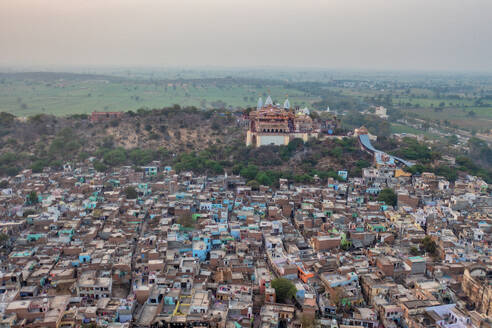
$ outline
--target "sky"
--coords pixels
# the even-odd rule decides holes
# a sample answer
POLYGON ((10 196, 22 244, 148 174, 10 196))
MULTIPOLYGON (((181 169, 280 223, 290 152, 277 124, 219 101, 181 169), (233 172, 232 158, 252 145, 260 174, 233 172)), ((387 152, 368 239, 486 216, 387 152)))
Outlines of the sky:
POLYGON ((303 67, 337 69, 492 71, 492 0, 0 0, 0 66, 43 67, 53 68, 65 66, 179 67, 303 67))

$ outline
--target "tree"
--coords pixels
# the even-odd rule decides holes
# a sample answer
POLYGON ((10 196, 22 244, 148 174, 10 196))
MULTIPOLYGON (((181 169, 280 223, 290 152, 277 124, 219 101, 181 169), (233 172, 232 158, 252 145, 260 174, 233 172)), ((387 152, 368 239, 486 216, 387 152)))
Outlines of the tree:
POLYGON ((2 246, 6 246, 9 240, 10 239, 8 235, 4 233, 0 233, 0 245, 2 246))
POLYGON ((437 255, 437 245, 433 239, 429 236, 426 236, 425 238, 421 240, 420 245, 421 250, 422 250, 434 256, 437 255))
POLYGON ((109 168, 106 165, 99 161, 94 161, 93 165, 95 170, 99 172, 104 172, 109 168))
POLYGON ((410 255, 415 256, 420 255, 420 252, 418 248, 414 246, 413 245, 410 249, 410 255))
POLYGON ((128 156, 134 165, 145 165, 149 163, 154 159, 155 155, 153 151, 151 150, 145 150, 137 148, 134 149, 130 151, 128 156))
POLYGON ((304 314, 300 317, 301 327, 304 328, 309 328, 316 327, 318 322, 314 320, 313 316, 305 314, 304 314))
POLYGON ((254 165, 248 165, 248 166, 240 170, 240 175, 248 180, 251 180, 255 178, 258 173, 258 167, 254 165))
POLYGON ((377 198, 378 201, 382 201, 385 202, 386 205, 396 206, 397 202, 397 195, 392 189, 388 188, 384 189, 379 193, 379 194, 377 198))
POLYGON ((284 303, 294 297, 297 291, 297 290, 294 284, 289 280, 285 278, 275 278, 271 283, 272 288, 274 288, 276 293, 276 298, 277 302, 282 303, 284 303))
POLYGON ((125 194, 127 199, 136 199, 138 196, 138 194, 135 188, 130 186, 125 189, 125 194))
POLYGON ((122 148, 116 148, 118 149, 111 150, 103 155, 104 163, 110 166, 115 166, 122 165, 126 160, 126 153, 124 149, 122 148))
POLYGON ((0 188, 7 188, 9 185, 8 180, 1 180, 0 183, 0 188))
POLYGON ((247 186, 251 187, 252 190, 259 190, 260 184, 259 185, 258 181, 254 180, 250 180, 249 182, 248 180, 247 186))
POLYGON ((274 180, 274 179, 265 172, 259 172, 256 176, 255 180, 260 184, 263 185, 270 186, 273 184, 274 180))
POLYGON ((356 166, 362 169, 362 168, 366 168, 371 166, 371 163, 369 161, 362 159, 358 160, 357 160, 355 164, 356 164, 356 166))
POLYGON ((434 169, 434 173, 440 176, 443 176, 448 180, 452 182, 453 182, 457 179, 458 175, 457 170, 449 166, 443 165, 441 166, 439 166, 434 169))
POLYGON ((191 214, 184 214, 177 219, 177 223, 186 228, 195 228, 195 222, 191 214))
POLYGON ((38 173, 42 172, 46 164, 45 161, 41 160, 37 160, 32 164, 31 168, 33 173, 38 173))
POLYGON ((31 204, 37 204, 39 200, 36 191, 34 191, 34 190, 30 192, 27 197, 27 201, 31 204))
POLYGON ((26 218, 30 215, 34 215, 36 212, 36 211, 32 209, 27 209, 29 210, 25 210, 23 213, 23 217, 26 218))
POLYGON ((337 287, 333 288, 330 288, 329 292, 330 296, 330 300, 331 300, 333 304, 340 308, 342 304, 342 300, 344 299, 345 295, 345 293, 342 287, 337 287))
POLYGON ((236 164, 232 167, 232 173, 238 175, 236 174, 240 174, 240 172, 243 167, 244 166, 240 163, 236 164))
POLYGON ((457 136, 453 134, 454 135, 452 135, 448 137, 447 136, 448 142, 449 144, 454 145, 458 144, 459 140, 457 136))
POLYGON ((89 323, 85 323, 85 324, 83 323, 81 327, 84 328, 97 328, 97 324, 93 322, 89 323))

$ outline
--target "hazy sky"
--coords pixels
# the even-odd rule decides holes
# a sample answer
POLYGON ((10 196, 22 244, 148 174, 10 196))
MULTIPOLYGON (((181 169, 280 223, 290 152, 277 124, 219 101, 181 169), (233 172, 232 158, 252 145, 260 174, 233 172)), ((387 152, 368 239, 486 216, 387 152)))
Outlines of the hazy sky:
POLYGON ((0 0, 0 65, 43 66, 111 65, 132 66, 278 66, 381 69, 459 70, 492 71, 492 0, 76 0, 0 0))

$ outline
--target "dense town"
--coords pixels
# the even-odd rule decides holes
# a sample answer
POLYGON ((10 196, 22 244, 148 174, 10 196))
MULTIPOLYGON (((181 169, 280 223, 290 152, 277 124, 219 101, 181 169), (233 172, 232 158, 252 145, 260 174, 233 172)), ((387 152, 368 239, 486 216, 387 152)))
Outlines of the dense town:
POLYGON ((471 1, 263 0, 230 1, 218 0, 0 0, 0 293, 0 328, 492 328, 492 0, 471 1))
POLYGON ((14 177, 3 179, 0 187, 1 248, 0 327, 265 327, 446 327, 491 327, 492 298, 490 245, 492 222, 492 198, 487 184, 477 177, 467 176, 452 183, 434 173, 408 174, 392 162, 379 162, 376 152, 374 165, 363 169, 362 177, 351 177, 341 170, 338 178, 302 186, 280 178, 279 186, 251 188, 242 177, 228 175, 202 176, 187 172, 179 172, 156 161, 144 167, 120 167, 107 174, 93 170, 93 157, 79 163, 66 163, 62 172, 45 169, 41 174, 26 170, 14 177), (394 189, 394 200, 381 201, 377 196, 394 189))

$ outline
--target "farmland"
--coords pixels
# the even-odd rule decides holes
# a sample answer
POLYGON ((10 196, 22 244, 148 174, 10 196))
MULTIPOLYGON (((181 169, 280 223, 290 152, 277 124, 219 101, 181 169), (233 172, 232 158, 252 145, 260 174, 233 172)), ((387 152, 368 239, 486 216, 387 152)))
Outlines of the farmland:
POLYGON ((59 115, 64 115, 88 113, 95 111, 122 111, 135 110, 139 108, 160 108, 177 104, 184 106, 195 106, 199 108, 224 108, 251 107, 255 105, 259 96, 265 96, 268 92, 276 101, 282 101, 287 94, 300 106, 308 105, 318 99, 316 96, 308 96, 302 91, 285 87, 282 83, 247 79, 227 79, 223 78, 213 79, 178 80, 152 80, 132 79, 110 76, 84 76, 73 74, 54 75, 48 74, 28 75, 4 74, 0 79, 0 110, 20 116, 28 116, 41 113, 59 115))
MULTIPOLYGON (((492 79, 478 76, 474 79, 469 76, 452 76, 442 77, 434 81, 420 78, 412 78, 403 79, 404 75, 398 80, 369 81, 365 80, 337 83, 332 89, 347 97, 355 98, 366 107, 379 104, 399 113, 392 118, 404 118, 410 121, 422 120, 445 129, 463 129, 472 132, 478 132, 487 133, 492 128, 492 79)), ((393 131, 399 131, 408 130, 408 127, 394 126, 393 131)))
MULTIPOLYGON (((385 106, 390 112, 393 132, 416 132, 415 127, 425 121, 435 128, 448 132, 458 128, 478 133, 487 134, 492 125, 492 78, 488 76, 404 74, 318 71, 232 70, 174 70, 162 71, 146 70, 120 71, 103 70, 90 73, 57 73, 33 72, 0 73, 0 110, 20 116, 29 116, 37 114, 53 114, 58 116, 76 114, 85 114, 95 111, 134 111, 140 108, 160 108, 178 104, 183 107, 194 106, 201 109, 222 108, 233 110, 254 107, 259 96, 271 95, 275 102, 282 103, 287 94, 293 106, 322 110, 328 107, 338 113, 359 112, 365 111, 372 106, 385 106), (405 125, 403 118, 414 127, 405 125)), ((420 133, 428 132, 425 124, 420 133)))

